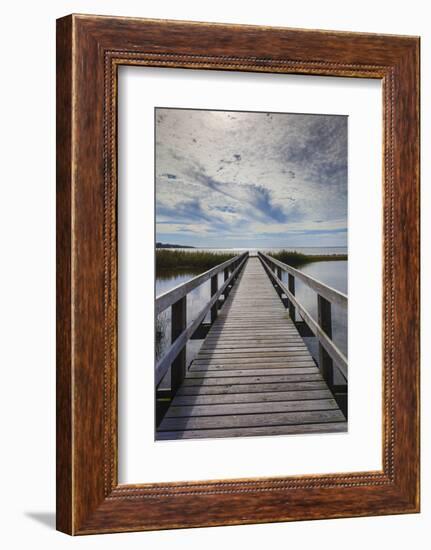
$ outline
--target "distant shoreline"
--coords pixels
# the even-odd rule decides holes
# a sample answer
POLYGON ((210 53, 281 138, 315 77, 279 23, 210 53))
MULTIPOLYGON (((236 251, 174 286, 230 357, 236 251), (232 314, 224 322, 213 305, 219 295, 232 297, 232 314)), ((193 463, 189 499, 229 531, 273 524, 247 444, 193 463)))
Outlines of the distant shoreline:
POLYGON ((193 249, 197 247, 192 246, 175 244, 156 242, 155 248, 158 249, 193 249))
POLYGON ((300 245, 296 246, 269 246, 251 247, 239 246, 235 247, 231 246, 210 246, 198 245, 194 246, 168 243, 156 242, 155 249, 165 248, 180 249, 190 249, 200 251, 254 251, 261 251, 265 252, 271 250, 297 252, 304 249, 317 250, 319 249, 326 250, 338 249, 347 250, 347 245, 325 246, 300 245))

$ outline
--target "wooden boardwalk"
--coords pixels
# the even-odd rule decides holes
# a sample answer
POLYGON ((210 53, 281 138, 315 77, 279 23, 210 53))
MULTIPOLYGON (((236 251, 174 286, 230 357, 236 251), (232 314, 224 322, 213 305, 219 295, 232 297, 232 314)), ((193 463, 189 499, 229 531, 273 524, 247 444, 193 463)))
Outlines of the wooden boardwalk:
POLYGON ((191 364, 182 383, 156 432, 156 440, 173 439, 338 432, 346 431, 348 423, 318 369, 258 258, 250 257, 219 315, 208 333, 198 354, 191 364))

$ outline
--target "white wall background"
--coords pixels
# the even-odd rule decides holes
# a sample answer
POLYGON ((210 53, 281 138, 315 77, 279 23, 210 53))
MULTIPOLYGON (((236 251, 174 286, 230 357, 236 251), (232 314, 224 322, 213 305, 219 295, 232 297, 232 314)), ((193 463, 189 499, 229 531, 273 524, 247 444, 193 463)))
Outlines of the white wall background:
MULTIPOLYGON (((1 170, 0 231, 1 254, 0 315, 0 363, 2 370, 0 402, 1 440, 0 539, 4 548, 33 547, 49 549, 78 548, 160 548, 183 547, 189 549, 243 546, 258 548, 269 545, 326 549, 348 545, 349 550, 382 545, 396 550, 407 547, 418 549, 429 548, 425 539, 431 521, 430 436, 431 400, 427 398, 431 377, 429 372, 430 352, 424 338, 422 372, 423 402, 423 437, 422 514, 416 515, 309 522, 71 538, 54 531, 55 365, 55 19, 71 12, 195 20, 420 35, 422 39, 422 98, 431 97, 431 34, 427 2, 393 0, 349 2, 342 0, 304 0, 295 3, 270 0, 252 4, 249 0, 208 2, 196 0, 140 2, 136 0, 58 0, 39 3, 16 0, 3 5, 0 38, 2 42, 2 85, 0 89, 1 170)), ((430 168, 427 157, 423 154, 422 180, 423 304, 423 335, 431 330, 431 292, 426 282, 431 280, 430 242, 431 214, 430 168)), ((422 102, 422 152, 431 150, 431 126, 429 101, 422 102)))

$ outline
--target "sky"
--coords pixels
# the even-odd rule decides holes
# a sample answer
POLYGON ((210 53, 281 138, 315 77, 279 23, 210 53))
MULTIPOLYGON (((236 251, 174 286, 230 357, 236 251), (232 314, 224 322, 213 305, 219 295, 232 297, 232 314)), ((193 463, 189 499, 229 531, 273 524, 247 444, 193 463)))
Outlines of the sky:
POLYGON ((199 247, 238 248, 325 246, 347 246, 347 116, 214 111, 157 108, 155 112, 156 136, 156 241, 199 247))

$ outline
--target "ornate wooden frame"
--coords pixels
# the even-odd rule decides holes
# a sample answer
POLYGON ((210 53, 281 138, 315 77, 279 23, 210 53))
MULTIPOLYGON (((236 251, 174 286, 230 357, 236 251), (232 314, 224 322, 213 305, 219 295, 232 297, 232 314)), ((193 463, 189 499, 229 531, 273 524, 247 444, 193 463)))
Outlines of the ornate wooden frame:
POLYGON ((312 519, 419 512, 419 38, 414 37, 123 18, 71 15, 57 21, 57 436, 57 529, 70 534, 79 534, 312 519), (136 485, 117 484, 116 245, 116 97, 118 66, 123 64, 237 71, 268 72, 375 78, 383 80, 384 123, 384 301, 383 305, 384 351, 382 471, 286 477, 136 485))

